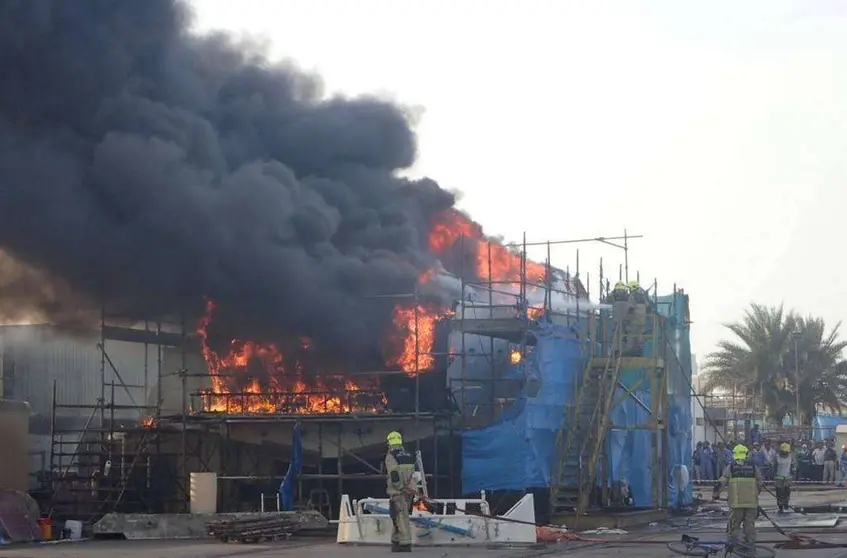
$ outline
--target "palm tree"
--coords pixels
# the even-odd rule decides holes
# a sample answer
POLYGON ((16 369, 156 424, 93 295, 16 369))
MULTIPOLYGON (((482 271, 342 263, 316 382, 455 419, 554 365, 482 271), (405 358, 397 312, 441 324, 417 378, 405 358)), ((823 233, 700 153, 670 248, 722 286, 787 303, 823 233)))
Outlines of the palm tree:
POLYGON ((726 325, 737 339, 732 341, 725 340, 718 343, 717 350, 707 355, 705 370, 707 377, 705 390, 722 389, 752 391, 761 395, 767 417, 778 424, 788 414, 796 414, 797 375, 794 368, 799 368, 800 413, 806 423, 810 423, 819 407, 840 411, 844 405, 844 397, 847 393, 847 364, 839 365, 841 354, 847 343, 838 339, 839 324, 827 332, 824 320, 815 317, 801 318, 793 312, 786 313, 782 306, 774 307, 752 304, 740 322, 726 325))
POLYGON ((847 346, 847 342, 839 339, 840 322, 827 332, 825 322, 821 318, 808 317, 797 319, 797 361, 796 365, 799 370, 799 402, 801 414, 809 424, 819 408, 839 413, 844 409, 847 392, 847 368, 841 358, 841 354, 847 346))

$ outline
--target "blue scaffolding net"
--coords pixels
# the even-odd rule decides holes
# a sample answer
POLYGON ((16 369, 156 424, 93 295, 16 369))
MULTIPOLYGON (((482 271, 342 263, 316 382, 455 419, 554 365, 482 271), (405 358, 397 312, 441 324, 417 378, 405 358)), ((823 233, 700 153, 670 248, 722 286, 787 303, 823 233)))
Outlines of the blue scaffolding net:
MULTIPOLYGON (((557 437, 567 406, 572 405, 589 355, 573 328, 542 322, 536 335, 538 342, 523 367, 517 365, 509 372, 516 378, 526 374, 525 387, 515 403, 486 427, 462 433, 462 490, 466 494, 484 490, 521 490, 550 487, 555 468, 557 437)), ((655 350, 664 358, 667 377, 667 417, 660 417, 666 428, 667 452, 662 451, 662 435, 655 441, 661 454, 666 453, 667 479, 666 493, 659 494, 662 500, 667 496, 668 505, 674 507, 691 503, 690 469, 691 451, 691 375, 687 295, 680 293, 657 298, 655 311, 668 319, 660 347, 645 348, 646 355, 655 350)), ((618 388, 611 414, 614 425, 607 439, 606 456, 609 482, 624 481, 630 486, 635 507, 650 507, 654 501, 653 464, 654 433, 649 430, 636 428, 651 420, 651 383, 643 380, 650 370, 627 368, 621 370, 620 381, 626 389, 618 388)))

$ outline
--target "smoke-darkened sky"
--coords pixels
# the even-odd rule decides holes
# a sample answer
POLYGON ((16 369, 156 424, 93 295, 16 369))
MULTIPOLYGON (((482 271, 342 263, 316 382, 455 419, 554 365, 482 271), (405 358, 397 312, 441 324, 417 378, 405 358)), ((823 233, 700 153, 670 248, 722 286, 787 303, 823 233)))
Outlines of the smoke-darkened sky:
POLYGON ((35 306, 56 320, 105 299, 113 312, 144 314, 198 312, 205 296, 213 298, 240 336, 306 335, 351 352, 373 342, 373 331, 390 321, 390 307, 362 298, 367 295, 408 291, 421 271, 432 263, 424 240, 432 214, 453 204, 453 196, 432 181, 397 178, 396 171, 412 165, 416 155, 415 137, 404 109, 376 99, 325 99, 319 79, 288 66, 271 63, 258 52, 235 44, 226 35, 194 36, 185 31, 190 20, 184 7, 171 0, 116 2, 112 0, 4 0, 0 8, 0 248, 42 273, 6 273, 1 279, 0 306, 11 309, 35 306))

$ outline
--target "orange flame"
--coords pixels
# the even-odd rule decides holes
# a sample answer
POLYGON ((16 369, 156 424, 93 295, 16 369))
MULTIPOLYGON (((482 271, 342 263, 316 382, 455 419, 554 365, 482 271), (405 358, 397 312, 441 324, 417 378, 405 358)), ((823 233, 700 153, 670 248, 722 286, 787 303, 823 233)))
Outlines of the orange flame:
MULTIPOLYGON (((478 279, 486 281, 517 282, 521 278, 522 255, 498 242, 484 237, 482 227, 456 209, 448 209, 439 214, 431 226, 428 242, 430 252, 443 258, 457 245, 464 245, 464 251, 473 255, 472 270, 478 279)), ((533 282, 544 282, 547 274, 545 265, 528 260, 524 263, 526 267, 526 277, 533 282)))
POLYGON ((429 512, 429 510, 427 504, 422 500, 416 500, 414 504, 413 503, 413 507, 419 511, 425 512, 429 512))
MULTIPOLYGON (((303 374, 303 365, 299 362, 288 363, 276 345, 232 339, 227 354, 221 356, 209 347, 207 329, 210 324, 214 303, 208 300, 206 313, 199 323, 198 330, 202 343, 202 352, 208 366, 213 388, 201 393, 201 407, 204 412, 221 412, 233 414, 273 413, 294 414, 340 414, 356 412, 377 412, 384 408, 386 400, 382 393, 374 390, 372 386, 361 386, 339 374, 332 374, 306 381, 303 374)), ((301 349, 308 352, 311 344, 308 339, 301 339, 301 349)))
POLYGON ((155 426, 156 424, 155 417, 151 416, 148 416, 143 418, 140 422, 141 427, 146 428, 151 428, 155 426))
POLYGON ((527 316, 531 319, 538 319, 542 316, 544 312, 544 308, 540 307, 527 307, 527 316))
MULTIPOLYGON (((301 361, 282 351, 274 344, 232 339, 225 353, 218 354, 209 347, 207 332, 215 304, 209 300, 206 313, 198 325, 203 355, 209 367, 212 388, 201 395, 202 411, 236 413, 347 413, 357 411, 374 411, 384 408, 386 399, 378 389, 378 381, 354 383, 341 374, 327 374, 307 379, 301 361)), ((462 246, 460 265, 470 262, 471 270, 477 279, 516 284, 520 281, 522 267, 529 282, 543 285, 547 276, 547 266, 526 259, 522 254, 484 236, 481 226, 457 210, 449 209, 438 215, 432 223, 428 241, 429 251, 440 258, 447 269, 455 274, 458 270, 455 258, 451 269, 449 257, 456 246, 462 246)), ((392 331, 387 333, 383 349, 387 364, 398 367, 409 377, 435 369, 436 361, 433 352, 437 322, 455 312, 418 303, 410 307, 397 304, 393 311, 392 331)), ((436 270, 431 268, 419 277, 420 284, 426 284, 435 276, 436 270)), ((542 315, 544 308, 529 307, 526 311, 529 318, 536 319, 542 315)), ((513 353, 510 357, 514 365, 521 361, 521 353, 513 353)), ((310 345, 309 339, 302 339, 302 350, 308 352, 310 345)))
POLYGON ((400 346, 394 350, 388 349, 395 354, 387 358, 389 363, 402 369, 408 377, 413 377, 418 373, 433 369, 435 365, 435 359, 432 353, 435 337, 435 329, 436 323, 440 316, 421 305, 411 308, 405 308, 398 304, 394 309, 394 315, 393 324, 397 334, 403 336, 399 343, 394 339, 390 340, 391 345, 400 346))
POLYGON ((520 363, 522 360, 522 355, 519 351, 515 350, 513 350, 510 354, 510 360, 511 364, 515 365, 520 363))

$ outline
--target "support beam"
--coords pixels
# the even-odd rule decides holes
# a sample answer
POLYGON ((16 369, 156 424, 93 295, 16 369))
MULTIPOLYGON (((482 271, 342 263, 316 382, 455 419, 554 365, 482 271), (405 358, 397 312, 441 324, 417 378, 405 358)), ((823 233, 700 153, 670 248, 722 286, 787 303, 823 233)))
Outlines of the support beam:
POLYGON ((133 343, 143 343, 151 345, 178 347, 183 345, 185 337, 180 333, 172 333, 131 328, 103 325, 102 330, 103 338, 107 340, 121 341, 133 343))

